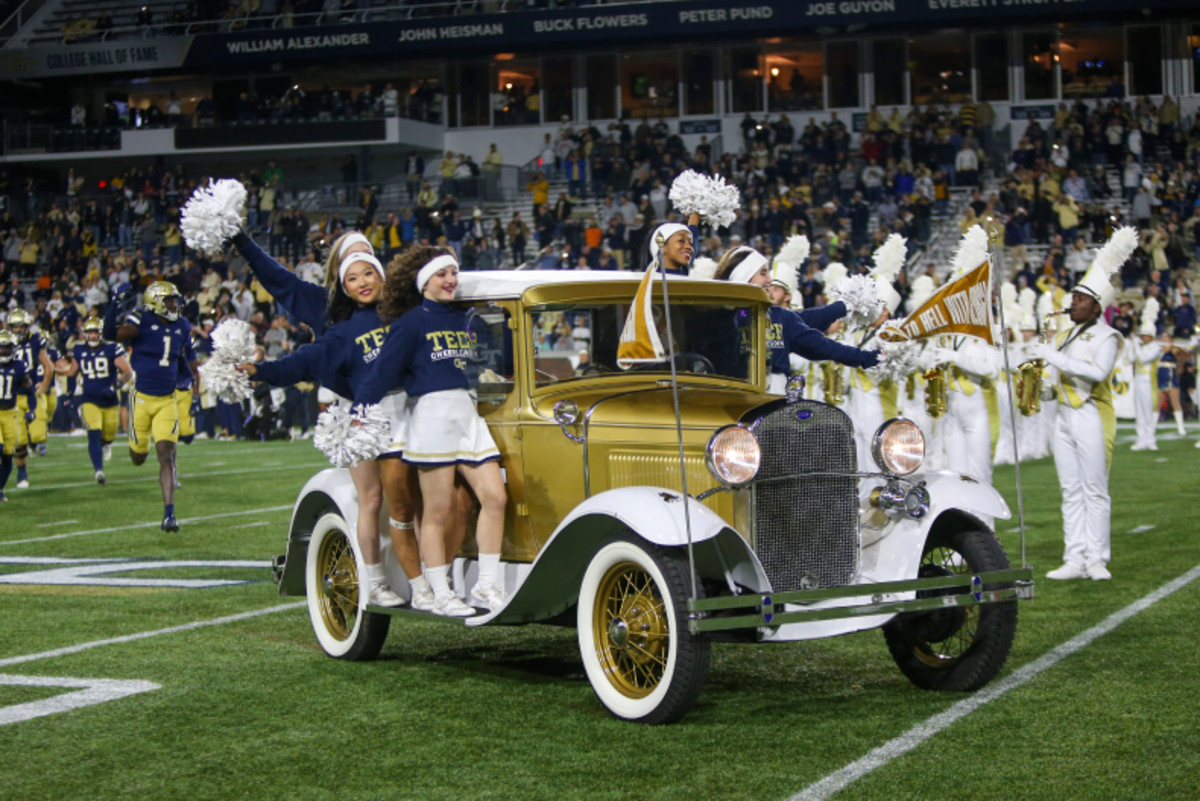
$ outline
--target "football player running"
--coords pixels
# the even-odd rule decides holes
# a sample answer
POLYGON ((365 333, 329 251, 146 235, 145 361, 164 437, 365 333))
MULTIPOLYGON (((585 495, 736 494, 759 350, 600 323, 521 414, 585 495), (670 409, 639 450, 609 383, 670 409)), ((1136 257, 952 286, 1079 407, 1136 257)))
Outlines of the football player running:
POLYGON ((91 317, 83 323, 83 340, 72 348, 67 376, 82 375, 81 384, 80 414, 88 436, 88 451, 97 484, 106 485, 106 477, 103 470, 104 451, 112 442, 117 431, 119 406, 117 389, 131 379, 131 369, 123 346, 118 343, 103 341, 103 321, 98 317, 91 317))
POLYGON ((21 424, 23 415, 26 423, 34 417, 37 404, 35 387, 24 362, 16 357, 17 339, 10 331, 0 331, 0 440, 3 444, 0 450, 0 502, 6 501, 4 489, 13 467, 14 453, 27 447, 23 428, 21 424), (18 394, 26 400, 29 411, 23 412, 17 406, 18 394))
POLYGON ((58 355, 42 334, 33 327, 33 317, 27 311, 19 308, 10 313, 8 323, 9 330, 15 338, 14 358, 23 362, 36 390, 36 408, 28 403, 23 394, 18 400, 19 416, 18 423, 24 441, 14 452, 18 475, 17 488, 28 488, 27 458, 30 444, 34 446, 40 454, 45 455, 47 435, 49 393, 53 385, 54 367, 52 362, 58 360, 58 355))
POLYGON ((157 280, 145 290, 145 308, 132 310, 120 324, 117 320, 131 304, 130 292, 118 297, 105 312, 103 338, 128 343, 131 365, 136 374, 134 391, 131 397, 129 448, 131 460, 136 465, 144 464, 153 438, 159 466, 159 478, 164 507, 162 531, 179 532, 174 506, 176 445, 179 435, 179 420, 175 394, 180 360, 186 363, 194 381, 198 381, 197 360, 192 343, 190 323, 180 315, 184 299, 172 283, 157 280))

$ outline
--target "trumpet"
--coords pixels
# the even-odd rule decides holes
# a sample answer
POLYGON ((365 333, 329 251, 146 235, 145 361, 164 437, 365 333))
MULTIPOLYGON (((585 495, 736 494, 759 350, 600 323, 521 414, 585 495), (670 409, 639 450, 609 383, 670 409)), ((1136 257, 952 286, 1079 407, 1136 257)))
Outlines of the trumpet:
MULTIPOLYGON (((1019 374, 1016 382, 1017 408, 1023 416, 1033 416, 1039 412, 1040 408, 1046 363, 1041 359, 1031 359, 1018 366, 1019 374)), ((1048 342, 1051 334, 1051 322, 1048 318, 1044 323, 1043 332, 1038 336, 1038 341, 1044 344, 1048 342)), ((1046 316, 1049 318, 1065 314, 1063 311, 1055 311, 1046 316)))
POLYGON ((927 414, 933 419, 937 419, 944 415, 947 409, 948 391, 948 385, 944 366, 938 365, 926 371, 923 375, 926 382, 925 395, 925 402, 927 414))
POLYGON ((824 402, 833 406, 840 406, 844 400, 844 378, 841 364, 826 361, 821 363, 822 376, 824 388, 824 402))

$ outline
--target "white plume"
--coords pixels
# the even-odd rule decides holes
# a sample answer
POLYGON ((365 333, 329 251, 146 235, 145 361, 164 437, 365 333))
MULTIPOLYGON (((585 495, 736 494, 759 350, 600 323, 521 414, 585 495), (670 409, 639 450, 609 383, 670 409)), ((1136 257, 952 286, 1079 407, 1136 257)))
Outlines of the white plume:
POLYGON ((830 262, 822 272, 817 277, 822 283, 827 294, 844 278, 848 275, 848 271, 844 264, 837 262, 830 262))
POLYGON ((907 258, 906 239, 902 235, 894 233, 889 235, 883 244, 873 252, 873 257, 874 266, 870 273, 876 280, 889 285, 896 279, 907 258))
POLYGON ((1149 297, 1144 304, 1141 313, 1139 332, 1154 337, 1157 332, 1157 322, 1160 311, 1160 305, 1158 301, 1155 297, 1149 297))
POLYGON ((736 213, 741 204, 740 194, 736 186, 726 183, 720 175, 709 177, 691 170, 681 172, 672 183, 668 196, 673 206, 683 215, 698 214, 715 227, 728 227, 736 218, 736 213))
POLYGON ((988 259, 988 251, 987 234, 981 226, 973 225, 965 232, 953 257, 951 274, 948 280, 954 280, 976 268, 988 259))
POLYGON ((243 209, 247 195, 247 189, 237 179, 223 179, 212 182, 208 187, 198 189, 185 204, 181 212, 180 228, 187 245, 205 256, 215 256, 224 252, 227 242, 241 229, 243 209))
POLYGON ((1102 271, 1109 279, 1117 272, 1138 246, 1139 242, 1137 230, 1130 226, 1123 226, 1115 230, 1108 242, 1101 248, 1091 266, 1102 271))

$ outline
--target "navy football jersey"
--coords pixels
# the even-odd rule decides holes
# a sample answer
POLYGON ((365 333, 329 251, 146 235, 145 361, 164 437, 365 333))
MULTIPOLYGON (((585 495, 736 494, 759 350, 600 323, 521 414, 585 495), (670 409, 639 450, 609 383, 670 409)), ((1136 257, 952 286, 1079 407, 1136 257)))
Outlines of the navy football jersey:
POLYGON ((186 353, 195 353, 191 348, 191 327, 189 322, 182 317, 175 321, 165 321, 149 310, 140 309, 130 313, 125 323, 137 326, 138 334, 128 342, 130 364, 136 375, 136 388, 139 393, 154 396, 172 395, 176 387, 180 359, 186 360, 186 353))
POLYGON ((124 347, 118 343, 103 342, 97 347, 93 348, 84 343, 76 344, 72 351, 72 356, 79 365, 80 371, 79 379, 82 383, 82 400, 86 403, 91 403, 101 407, 111 407, 117 403, 116 385, 119 372, 116 367, 115 360, 126 355, 124 347))
POLYGON ((57 354, 47 341, 40 331, 35 330, 30 332, 23 343, 18 344, 14 352, 14 359, 24 362, 28 373, 33 381, 37 383, 43 380, 45 376, 45 369, 40 360, 40 354, 45 350, 51 361, 55 360, 57 354))
POLYGON ((24 380, 28 373, 24 362, 15 358, 5 364, 0 364, 0 409, 8 410, 14 408, 18 394, 28 394, 28 390, 23 387, 24 380))

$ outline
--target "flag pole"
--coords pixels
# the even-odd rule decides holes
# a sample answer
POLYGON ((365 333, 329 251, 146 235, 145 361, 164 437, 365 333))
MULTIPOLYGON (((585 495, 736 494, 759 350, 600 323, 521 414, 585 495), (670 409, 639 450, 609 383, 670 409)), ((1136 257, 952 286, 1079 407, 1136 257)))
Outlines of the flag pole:
MULTIPOLYGON (((1018 447, 1017 424, 1014 388, 1009 357, 1009 335, 1004 314, 1004 304, 1002 298, 997 305, 1001 330, 1001 340, 1005 378, 1008 389, 1008 403, 1010 418, 1012 420, 1011 429, 1017 495, 1018 521, 1020 536, 1022 567, 1027 567, 1026 548, 1026 535, 1023 505, 1023 491, 1021 473, 1021 459, 1018 447)), ((1000 250, 997 243, 999 232, 993 227, 989 232, 989 256, 994 265, 999 268, 1000 250)), ((1000 269, 993 269, 993 275, 998 274, 1000 269)), ((989 303, 991 295, 991 287, 989 282, 989 303)))
MULTIPOLYGON (((680 406, 679 388, 675 358, 675 348, 667 274, 659 254, 657 268, 661 276, 664 307, 664 316, 667 333, 667 354, 670 367, 671 383, 678 446, 680 475, 684 506, 683 510, 687 542, 691 596, 691 600, 698 599, 693 541, 689 502, 690 498, 687 485, 685 453, 684 447, 680 406)), ((665 247, 665 242, 659 233, 656 242, 660 255, 665 247)))

